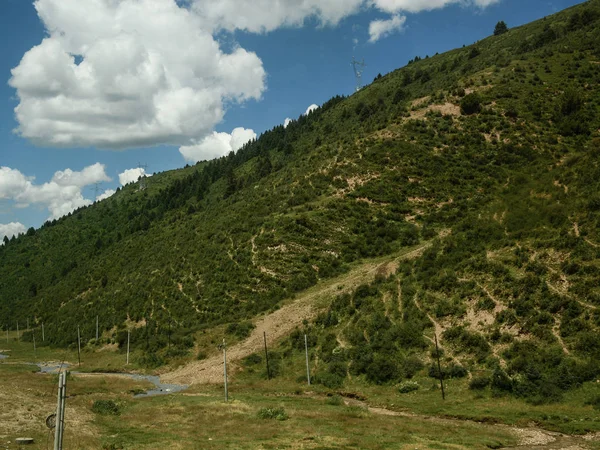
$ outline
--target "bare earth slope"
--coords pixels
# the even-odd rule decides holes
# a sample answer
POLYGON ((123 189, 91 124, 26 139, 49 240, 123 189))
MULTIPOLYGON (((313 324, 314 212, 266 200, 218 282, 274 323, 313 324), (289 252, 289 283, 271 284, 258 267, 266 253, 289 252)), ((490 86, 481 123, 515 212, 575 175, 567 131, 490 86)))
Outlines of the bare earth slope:
MULTIPOLYGON (((354 289, 362 284, 371 282, 377 274, 389 274, 396 271, 395 260, 418 257, 431 243, 426 243, 397 256, 393 259, 373 261, 364 264, 337 278, 323 282, 301 294, 292 302, 271 313, 261 316, 256 320, 254 329, 251 335, 245 340, 227 349, 228 369, 232 375, 239 367, 239 361, 253 353, 260 352, 263 348, 264 342, 263 333, 266 333, 268 345, 272 345, 302 324, 303 320, 311 320, 324 308, 328 305, 328 301, 335 296, 354 289)), ((223 360, 222 355, 216 355, 201 361, 194 361, 160 377, 163 382, 189 385, 201 383, 218 383, 223 381, 223 360)))

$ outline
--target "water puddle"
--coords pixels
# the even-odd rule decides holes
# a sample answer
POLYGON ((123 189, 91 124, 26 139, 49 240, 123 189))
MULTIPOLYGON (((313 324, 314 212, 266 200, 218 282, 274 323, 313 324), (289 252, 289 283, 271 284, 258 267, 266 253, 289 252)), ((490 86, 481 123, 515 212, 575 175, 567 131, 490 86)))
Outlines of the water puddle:
MULTIPOLYGON (((72 371, 70 372, 75 375, 81 374, 88 376, 117 376, 126 377, 138 381, 148 381, 153 384, 156 388, 134 395, 135 398, 156 396, 161 395, 166 395, 182 391, 188 388, 188 385, 167 384, 161 383, 159 376, 135 374, 123 373, 115 372, 111 373, 91 372, 92 373, 72 371)), ((46 363, 40 363, 36 364, 42 373, 53 374, 57 373, 62 369, 67 369, 70 365, 67 363, 48 362, 46 363)))

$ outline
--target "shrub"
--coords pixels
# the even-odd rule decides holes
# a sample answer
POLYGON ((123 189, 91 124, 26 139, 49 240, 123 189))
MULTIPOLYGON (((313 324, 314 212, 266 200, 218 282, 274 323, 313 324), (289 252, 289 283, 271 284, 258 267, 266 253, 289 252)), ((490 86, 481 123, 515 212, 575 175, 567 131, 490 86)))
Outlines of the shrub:
POLYGON ((489 377, 475 377, 470 381, 469 385, 469 389, 474 390, 482 390, 486 388, 486 387, 490 385, 491 381, 489 377))
POLYGON ((278 407, 276 408, 261 408, 257 414, 258 418, 263 419, 274 419, 282 421, 289 419, 288 415, 285 411, 283 407, 278 407))
POLYGON ((400 384, 399 389, 398 389, 400 393, 409 393, 418 390, 420 386, 417 382, 411 381, 406 381, 400 384))
POLYGON ((599 410, 600 410, 600 395, 596 395, 585 402, 585 405, 589 405, 593 406, 594 409, 599 410))
POLYGON ((98 414, 105 415, 115 415, 117 416, 121 414, 121 410, 118 404, 111 400, 95 400, 92 406, 92 411, 98 414))
POLYGON ((480 96, 474 93, 471 93, 462 98, 460 103, 461 113, 464 115, 471 115, 477 113, 481 111, 481 101, 480 96))
POLYGON ((321 384, 326 387, 332 389, 340 388, 343 384, 344 380, 341 376, 334 374, 326 372, 326 373, 319 374, 312 379, 316 383, 321 384))
POLYGON ((243 365, 248 366, 256 365, 262 363, 263 359, 259 354, 253 353, 242 360, 243 365))
POLYGON ((339 395, 334 395, 332 396, 327 398, 327 399, 325 403, 329 405, 338 406, 340 406, 344 404, 342 397, 339 395))
POLYGON ((248 321, 238 322, 229 324, 226 330, 227 334, 232 334, 241 339, 247 338, 255 327, 252 323, 248 321))

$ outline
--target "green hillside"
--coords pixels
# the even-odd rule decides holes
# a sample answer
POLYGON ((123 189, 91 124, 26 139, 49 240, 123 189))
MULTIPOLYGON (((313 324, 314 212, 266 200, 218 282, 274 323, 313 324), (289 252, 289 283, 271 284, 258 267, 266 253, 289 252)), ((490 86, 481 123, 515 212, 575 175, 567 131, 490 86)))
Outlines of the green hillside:
MULTIPOLYGON (((113 196, 0 246, 0 325, 44 324, 50 345, 73 346, 79 324, 86 342, 95 336, 95 318, 99 316, 103 341, 126 342, 126 327, 133 327, 132 344, 149 355, 143 362, 153 366, 190 351, 196 331, 249 319, 322 280, 340 275, 365 258, 395 254, 424 241, 433 244, 419 259, 402 261, 396 273, 333 300, 329 311, 309 325, 326 368, 319 382, 339 387, 349 373, 376 383, 398 382, 429 368, 434 329, 442 342, 446 376, 470 376, 474 385, 538 400, 559 398, 561 392, 600 375, 600 229, 600 1, 594 0, 525 26, 440 55, 412 60, 406 67, 375 79, 370 86, 347 98, 336 96, 310 115, 273 129, 228 157, 148 178, 143 191, 137 183, 126 186, 113 196)), ((294 336, 282 349, 296 352, 294 336)))

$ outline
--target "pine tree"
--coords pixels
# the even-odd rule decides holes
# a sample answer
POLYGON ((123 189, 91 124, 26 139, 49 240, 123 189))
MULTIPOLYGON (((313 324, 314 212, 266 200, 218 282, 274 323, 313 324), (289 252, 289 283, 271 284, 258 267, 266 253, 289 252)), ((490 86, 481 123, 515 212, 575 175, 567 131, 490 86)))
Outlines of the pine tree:
POLYGON ((506 33, 508 31, 508 27, 506 23, 503 21, 499 21, 496 25, 495 27, 494 34, 496 36, 506 33))

